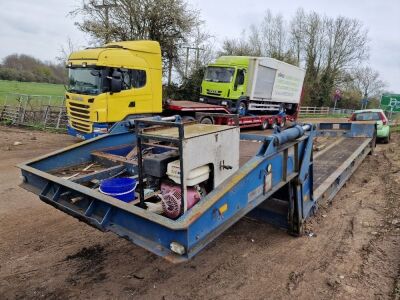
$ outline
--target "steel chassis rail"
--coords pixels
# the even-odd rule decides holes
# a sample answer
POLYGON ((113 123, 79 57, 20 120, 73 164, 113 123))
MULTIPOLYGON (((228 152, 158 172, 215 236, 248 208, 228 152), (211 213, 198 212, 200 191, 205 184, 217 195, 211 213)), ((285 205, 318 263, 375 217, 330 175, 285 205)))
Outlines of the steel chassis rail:
POLYGON ((116 123, 111 133, 86 141, 29 161, 19 165, 23 180, 21 186, 39 195, 40 200, 92 226, 104 231, 111 231, 156 254, 173 262, 180 262, 191 258, 222 233, 246 215, 263 220, 286 229, 291 233, 297 235, 302 233, 304 221, 317 209, 317 201, 332 198, 361 162, 365 155, 372 150, 375 128, 373 124, 322 124, 315 126, 303 127, 299 126, 268 136, 249 134, 241 134, 241 140, 260 141, 259 151, 233 175, 175 221, 150 212, 132 204, 127 204, 81 184, 93 178, 100 180, 124 172, 133 175, 137 174, 137 166, 131 162, 117 157, 121 153, 125 153, 136 145, 136 136, 131 122, 116 123), (339 135, 346 138, 361 137, 365 139, 353 156, 346 160, 323 186, 322 190, 314 191, 313 182, 313 138, 317 135, 339 135), (95 158, 93 152, 103 151, 103 157, 110 167, 94 175, 88 175, 72 180, 67 180, 48 173, 54 170, 83 163, 91 163, 95 158), (182 251, 179 255, 173 251, 172 243, 181 246, 182 251))

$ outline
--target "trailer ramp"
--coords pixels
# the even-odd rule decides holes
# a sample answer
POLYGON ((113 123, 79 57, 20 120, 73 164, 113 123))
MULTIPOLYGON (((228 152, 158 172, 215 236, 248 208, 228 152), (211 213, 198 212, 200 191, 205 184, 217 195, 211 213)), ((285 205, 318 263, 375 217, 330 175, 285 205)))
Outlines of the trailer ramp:
MULTIPOLYGON (((301 234, 304 222, 317 208, 318 201, 332 198, 369 152, 374 148, 375 124, 326 124, 298 126, 268 136, 253 134, 241 134, 241 158, 239 170, 208 194, 192 208, 175 220, 150 212, 135 204, 123 202, 99 192, 94 182, 122 174, 133 176, 138 174, 137 164, 128 156, 136 146, 135 130, 130 122, 124 122, 116 125, 113 132, 66 148, 19 165, 21 169, 23 181, 21 186, 39 195, 40 200, 92 226, 104 231, 111 231, 156 254, 174 262, 180 262, 191 258, 212 241, 244 216, 257 218, 287 229, 291 234, 301 234), (313 141, 316 136, 327 136, 332 137, 334 145, 323 153, 313 156, 313 141), (78 166, 97 164, 96 172, 75 176, 66 172, 78 166)), ((175 119, 177 127, 184 131, 186 125, 175 119)), ((157 125, 163 124, 158 120, 157 125)))

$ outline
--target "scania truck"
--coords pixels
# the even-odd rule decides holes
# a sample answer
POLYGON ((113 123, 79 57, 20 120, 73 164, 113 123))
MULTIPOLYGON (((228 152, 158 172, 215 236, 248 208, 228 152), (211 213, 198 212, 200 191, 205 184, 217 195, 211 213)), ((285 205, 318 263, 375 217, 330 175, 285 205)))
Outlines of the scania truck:
POLYGON ((200 101, 208 103, 226 106, 230 111, 245 114, 248 112, 260 114, 271 113, 276 113, 280 111, 284 111, 289 114, 293 114, 297 109, 300 102, 305 71, 300 68, 272 58, 264 57, 234 56, 221 56, 213 63, 207 67, 201 89, 201 96, 200 101))
MULTIPOLYGON (((68 133, 83 139, 88 139, 108 132, 115 123, 129 119, 159 114, 166 116, 178 115, 189 120, 196 118, 202 123, 232 124, 233 123, 231 106, 226 105, 222 102, 218 104, 201 102, 168 100, 163 103, 162 90, 162 70, 161 51, 159 43, 155 41, 125 41, 107 44, 101 47, 89 48, 72 53, 68 59, 69 79, 66 95, 66 103, 68 119, 68 133), (198 117, 196 113, 203 113, 198 117)), ((264 129, 276 125, 284 125, 286 120, 296 119, 296 109, 290 110, 289 102, 285 102, 287 113, 259 114, 255 116, 242 114, 239 121, 240 127, 251 127, 260 126, 264 129)), ((288 73, 280 68, 279 79, 284 75, 288 86, 290 82, 288 73)), ((234 67, 234 78, 238 72, 238 67, 234 67)), ((203 86, 207 85, 209 78, 206 76, 203 86)), ((257 88, 261 87, 261 81, 257 81, 257 88)), ((297 105, 299 99, 297 98, 292 102, 297 105)), ((278 95, 278 92, 274 90, 274 95, 278 95)), ((276 101, 281 98, 274 96, 276 101)), ((209 74, 210 67, 206 70, 209 74)), ((279 80, 283 86, 283 80, 279 80)), ((218 85, 217 81, 212 84, 218 85)), ((269 84, 266 78, 265 83, 269 84)), ((244 76, 246 82, 247 75, 244 76)))

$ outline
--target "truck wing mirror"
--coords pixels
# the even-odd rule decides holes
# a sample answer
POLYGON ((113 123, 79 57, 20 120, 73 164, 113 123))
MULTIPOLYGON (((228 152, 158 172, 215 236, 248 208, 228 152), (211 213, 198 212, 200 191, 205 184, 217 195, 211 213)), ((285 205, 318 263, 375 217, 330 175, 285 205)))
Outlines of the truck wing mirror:
POLYGON ((239 85, 243 85, 244 83, 245 70, 243 69, 241 69, 237 71, 237 74, 235 80, 234 87, 234 91, 236 91, 238 86, 239 85))
POLYGON ((96 77, 100 76, 100 71, 98 70, 91 70, 90 73, 91 75, 96 77))
POLYGON ((117 93, 121 91, 122 89, 122 73, 118 71, 114 70, 112 74, 111 81, 111 86, 110 91, 113 93, 117 93))

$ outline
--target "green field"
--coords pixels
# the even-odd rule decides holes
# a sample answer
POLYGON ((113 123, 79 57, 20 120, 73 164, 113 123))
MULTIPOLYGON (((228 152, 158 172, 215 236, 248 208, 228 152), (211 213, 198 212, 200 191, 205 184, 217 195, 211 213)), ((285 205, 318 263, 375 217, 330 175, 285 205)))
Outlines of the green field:
POLYGON ((61 84, 37 83, 33 82, 24 82, 12 81, 0 80, 0 106, 6 102, 9 104, 13 104, 15 101, 15 94, 40 95, 44 97, 34 97, 36 102, 42 102, 48 104, 59 104, 64 94, 65 90, 64 86, 61 84))

